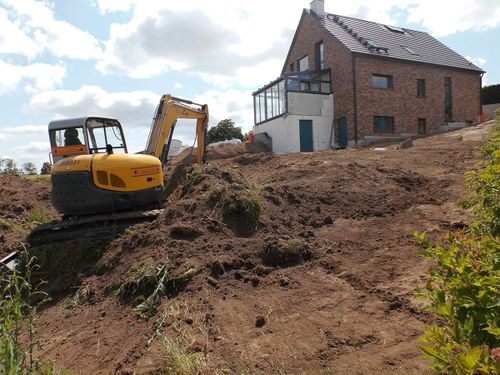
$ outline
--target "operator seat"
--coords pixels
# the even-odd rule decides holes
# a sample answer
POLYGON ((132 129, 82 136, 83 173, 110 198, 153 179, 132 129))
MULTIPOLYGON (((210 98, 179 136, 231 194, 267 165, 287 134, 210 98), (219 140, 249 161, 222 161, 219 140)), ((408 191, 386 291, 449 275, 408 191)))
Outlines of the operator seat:
POLYGON ((82 145, 82 143, 78 137, 78 130, 74 128, 69 128, 71 129, 66 129, 64 133, 65 140, 64 141, 64 145, 67 146, 82 145))

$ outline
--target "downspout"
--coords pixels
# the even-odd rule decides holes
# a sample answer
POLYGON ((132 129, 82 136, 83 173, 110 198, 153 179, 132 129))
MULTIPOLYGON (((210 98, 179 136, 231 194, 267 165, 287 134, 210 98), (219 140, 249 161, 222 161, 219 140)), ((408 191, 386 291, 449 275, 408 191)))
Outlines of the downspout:
POLYGON ((483 99, 482 94, 482 80, 484 73, 481 73, 480 76, 479 97, 480 99, 479 104, 480 112, 479 110, 480 121, 481 123, 481 116, 483 112, 482 103, 483 99))
POLYGON ((354 132, 355 144, 357 147, 358 143, 358 139, 357 114, 357 96, 356 83, 355 64, 355 60, 356 56, 357 55, 353 54, 352 63, 353 84, 353 92, 354 96, 353 100, 354 104, 354 132))

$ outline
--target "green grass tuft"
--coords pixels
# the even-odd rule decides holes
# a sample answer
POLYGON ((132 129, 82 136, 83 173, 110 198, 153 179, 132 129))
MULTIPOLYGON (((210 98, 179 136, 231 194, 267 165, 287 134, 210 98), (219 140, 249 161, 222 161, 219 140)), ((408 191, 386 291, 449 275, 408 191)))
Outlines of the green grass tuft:
POLYGON ((2 218, 0 218, 0 228, 5 230, 9 230, 9 229, 13 228, 14 224, 2 218))
POLYGON ((33 207, 26 217, 26 219, 29 223, 40 224, 44 224, 50 222, 51 220, 47 213, 41 208, 39 207, 33 207))

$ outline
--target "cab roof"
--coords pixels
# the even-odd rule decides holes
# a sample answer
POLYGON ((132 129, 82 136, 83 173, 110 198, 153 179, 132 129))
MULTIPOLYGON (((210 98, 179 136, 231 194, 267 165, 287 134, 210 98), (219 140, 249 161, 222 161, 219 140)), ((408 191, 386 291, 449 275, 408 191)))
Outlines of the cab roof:
POLYGON ((119 125, 119 121, 115 118, 111 118, 95 116, 86 116, 88 117, 83 117, 67 119, 54 120, 50 122, 48 127, 49 131, 52 130, 64 129, 69 128, 82 127, 86 124, 89 119, 103 120, 107 120, 116 121, 119 125))

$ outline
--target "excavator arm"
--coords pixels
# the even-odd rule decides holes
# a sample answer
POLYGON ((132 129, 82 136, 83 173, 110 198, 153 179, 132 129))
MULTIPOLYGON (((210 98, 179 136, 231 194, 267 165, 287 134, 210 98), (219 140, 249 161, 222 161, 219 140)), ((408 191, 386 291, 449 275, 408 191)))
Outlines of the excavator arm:
POLYGON ((196 129, 197 145, 197 161, 200 165, 205 162, 206 136, 209 115, 208 110, 208 106, 195 103, 191 101, 173 97, 169 94, 163 95, 157 108, 155 114, 146 146, 145 154, 152 155, 158 158, 164 166, 166 164, 174 129, 178 119, 197 119, 196 129))

